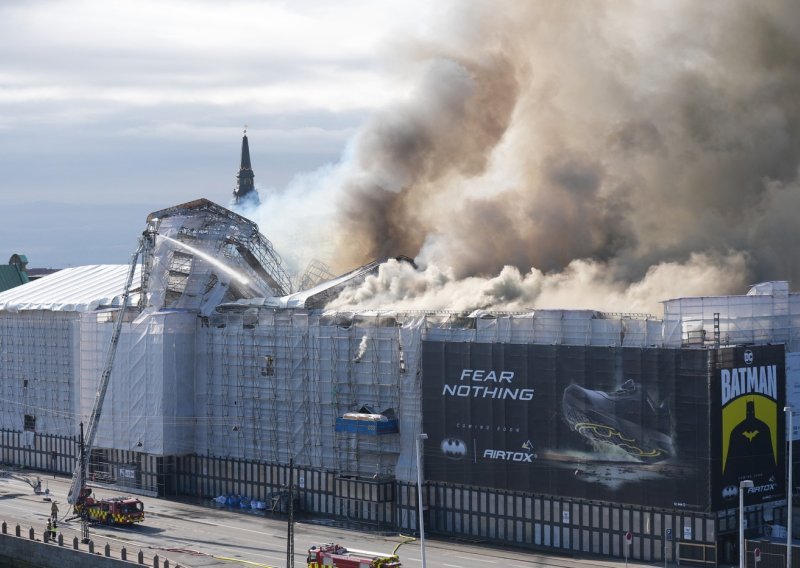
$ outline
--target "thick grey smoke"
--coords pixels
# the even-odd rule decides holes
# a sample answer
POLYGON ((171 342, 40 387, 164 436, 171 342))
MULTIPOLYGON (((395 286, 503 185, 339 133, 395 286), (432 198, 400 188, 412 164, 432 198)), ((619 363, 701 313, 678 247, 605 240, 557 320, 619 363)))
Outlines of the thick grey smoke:
POLYGON ((376 258, 401 254, 416 257, 422 271, 394 264, 338 302, 415 307, 584 307, 628 311, 657 309, 657 301, 681 295, 743 293, 750 282, 774 279, 800 281, 798 256, 800 197, 800 6, 795 2, 581 2, 491 2, 454 3, 447 24, 431 39, 407 45, 409 56, 423 68, 416 92, 405 102, 376 115, 355 140, 337 211, 335 257, 325 260, 342 271, 376 258))
POLYGON ((340 264, 353 265, 407 251, 414 255, 420 251, 427 235, 437 229, 438 221, 450 204, 435 201, 456 181, 481 175, 485 170, 492 151, 507 130, 518 93, 514 67, 502 54, 489 53, 480 61, 439 56, 432 58, 425 68, 413 100, 402 106, 388 109, 373 119, 360 134, 355 158, 358 174, 347 183, 341 213, 343 231, 339 235, 340 264))

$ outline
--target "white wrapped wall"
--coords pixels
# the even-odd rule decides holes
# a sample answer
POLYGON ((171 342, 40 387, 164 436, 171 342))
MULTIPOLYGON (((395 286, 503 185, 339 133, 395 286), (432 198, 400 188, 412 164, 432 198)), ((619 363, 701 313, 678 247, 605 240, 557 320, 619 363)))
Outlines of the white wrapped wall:
POLYGON ((292 458, 298 465, 335 469, 356 474, 393 474, 399 449, 398 435, 370 437, 334 433, 335 419, 366 404, 378 412, 391 408, 399 414, 401 404, 398 378, 400 366, 399 333, 393 319, 340 317, 328 321, 318 313, 290 310, 252 309, 245 313, 230 313, 210 318, 209 325, 202 328, 197 361, 197 398, 198 424, 196 439, 198 453, 286 463, 292 458))
MULTIPOLYGON (((132 451, 160 455, 192 453, 194 449, 191 435, 194 425, 193 388, 196 315, 182 312, 155 312, 123 325, 94 446, 100 448, 132 451)), ((82 315, 80 341, 80 407, 79 420, 87 422, 95 399, 97 386, 109 347, 116 312, 96 312, 82 315)))
POLYGON ((395 469, 395 474, 398 479, 406 481, 412 481, 416 479, 416 464, 415 443, 417 435, 421 432, 422 412, 421 373, 420 371, 423 333, 425 319, 422 315, 406 319, 399 331, 400 342, 402 357, 402 371, 399 378, 400 386, 401 411, 399 415, 399 423, 401 442, 401 449, 395 469))
POLYGON ((557 344, 608 346, 620 345, 642 347, 661 344, 661 321, 653 316, 632 314, 612 315, 586 310, 538 310, 534 312, 515 314, 497 314, 489 312, 477 312, 469 317, 453 314, 424 314, 429 339, 440 339, 489 342, 557 344))
POLYGON ((738 296, 699 297, 675 299, 664 302, 664 346, 677 347, 687 344, 697 345, 704 344, 709 345, 714 342, 715 320, 719 322, 719 337, 721 345, 779 343, 787 343, 787 351, 800 351, 800 295, 789 294, 786 282, 775 282, 754 286, 747 295, 738 296))
POLYGON ((0 428, 19 431, 24 429, 24 415, 35 416, 35 432, 58 435, 73 432, 73 418, 77 411, 75 391, 77 362, 80 347, 78 335, 78 318, 74 312, 56 312, 40 310, 16 312, 0 312, 0 408, 0 428))
MULTIPOLYGON (((420 352, 422 340, 647 347, 656 346, 678 347, 697 336, 708 346, 717 321, 721 344, 787 342, 790 367, 797 366, 793 352, 800 351, 800 296, 789 294, 786 286, 758 286, 747 296, 689 298, 666 301, 664 323, 650 316, 614 315, 590 311, 546 310, 518 314, 392 313, 343 313, 262 307, 227 306, 207 317, 193 310, 148 311, 124 323, 95 447, 154 455, 198 454, 277 463, 289 463, 361 475, 392 475, 407 481, 415 480, 415 439, 421 428, 420 352), (374 437, 334 432, 336 418, 364 406, 380 413, 392 409, 399 420, 400 433, 374 437)), ((78 422, 88 420, 109 346, 116 310, 85 311, 14 309, 0 312, 0 429, 23 430, 25 414, 36 417, 35 432, 50 434, 78 433, 78 422)))

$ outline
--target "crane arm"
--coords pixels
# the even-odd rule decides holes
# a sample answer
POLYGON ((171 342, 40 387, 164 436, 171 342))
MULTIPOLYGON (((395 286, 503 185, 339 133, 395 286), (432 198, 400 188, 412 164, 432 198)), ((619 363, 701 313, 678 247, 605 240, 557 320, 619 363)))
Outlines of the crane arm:
POLYGON ((144 242, 141 238, 137 249, 132 256, 130 267, 121 301, 121 305, 116 318, 109 347, 98 385, 94 403, 88 422, 87 433, 84 444, 82 454, 76 464, 68 495, 68 501, 72 506, 77 502, 81 491, 85 484, 89 454, 95 438, 112 370, 125 312, 130 295, 132 283, 138 258, 143 250, 144 242))

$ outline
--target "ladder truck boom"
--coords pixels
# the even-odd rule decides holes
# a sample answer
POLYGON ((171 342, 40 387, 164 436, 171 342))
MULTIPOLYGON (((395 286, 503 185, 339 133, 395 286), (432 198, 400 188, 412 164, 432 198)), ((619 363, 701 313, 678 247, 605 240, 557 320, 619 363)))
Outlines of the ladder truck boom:
POLYGON ((125 312, 129 298, 137 261, 144 248, 144 238, 141 238, 138 246, 132 257, 119 311, 116 318, 111 339, 98 385, 94 403, 89 419, 82 454, 75 467, 67 499, 69 504, 75 505, 83 493, 87 471, 89 453, 94 442, 112 370, 125 312))

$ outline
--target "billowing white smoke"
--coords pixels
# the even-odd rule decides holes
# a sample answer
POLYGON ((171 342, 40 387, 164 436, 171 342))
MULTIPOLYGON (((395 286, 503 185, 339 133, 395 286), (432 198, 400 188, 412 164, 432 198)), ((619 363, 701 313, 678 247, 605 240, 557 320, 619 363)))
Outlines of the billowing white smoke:
POLYGON ((355 362, 360 362, 365 354, 368 346, 368 335, 365 334, 362 338, 359 344, 358 351, 354 359, 355 362))
POLYGON ((742 274, 746 263, 743 255, 713 258, 703 254, 692 254, 685 264, 665 262, 652 267, 640 281, 628 284, 611 279, 606 265, 589 260, 575 260, 563 271, 547 275, 534 268, 524 274, 514 267, 506 265, 496 277, 474 277, 456 278, 451 270, 442 270, 436 264, 419 271, 408 263, 390 260, 382 264, 377 275, 368 277, 362 285, 347 289, 327 307, 332 309, 359 307, 365 309, 421 310, 425 309, 467 311, 478 309, 514 311, 532 308, 549 308, 600 309, 606 311, 636 313, 660 313, 657 299, 707 294, 709 282, 724 281, 732 274, 742 274))
MULTIPOLYGON (((334 305, 434 309, 580 307, 619 311, 659 311, 657 302, 674 296, 743 293, 750 282, 772 279, 800 280, 800 267, 794 247, 800 236, 794 216, 800 208, 800 8, 795 2, 677 2, 625 1, 611 3, 532 1, 454 3, 435 36, 408 43, 406 53, 418 72, 417 88, 408 100, 374 116, 353 141, 344 160, 316 182, 274 198, 315 205, 318 216, 296 248, 320 255, 313 243, 334 243, 323 260, 341 272, 373 259, 401 254, 415 257, 422 270, 395 263, 385 265, 378 276, 341 296, 334 305)), ((269 237, 280 211, 267 200, 256 219, 269 237)))

